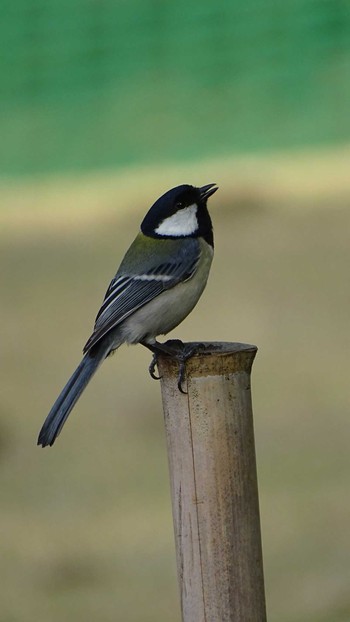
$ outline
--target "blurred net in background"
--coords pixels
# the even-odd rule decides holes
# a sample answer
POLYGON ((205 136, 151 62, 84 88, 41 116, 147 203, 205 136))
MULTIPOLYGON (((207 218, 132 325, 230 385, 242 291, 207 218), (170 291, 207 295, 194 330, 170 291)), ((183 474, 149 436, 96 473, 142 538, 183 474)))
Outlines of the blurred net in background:
POLYGON ((1 69, 0 126, 0 171, 2 175, 30 174, 160 161, 245 151, 344 142, 350 139, 350 6, 347 0, 235 0, 177 0, 73 0, 4 0, 0 23, 0 65, 1 69))

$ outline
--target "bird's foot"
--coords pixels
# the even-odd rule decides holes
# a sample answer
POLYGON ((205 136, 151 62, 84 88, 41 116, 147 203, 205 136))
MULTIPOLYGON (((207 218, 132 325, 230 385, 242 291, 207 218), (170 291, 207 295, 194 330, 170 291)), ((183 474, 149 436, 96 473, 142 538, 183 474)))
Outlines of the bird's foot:
POLYGON ((149 366, 149 373, 152 379, 156 380, 160 380, 161 378, 161 376, 157 376, 155 373, 155 368, 157 365, 157 353, 155 352, 153 352, 152 358, 151 362, 149 366))
POLYGON ((153 344, 149 344, 145 342, 140 343, 152 351, 153 355, 149 368, 149 373, 153 379, 160 379, 161 377, 155 375, 155 368, 157 364, 157 358, 159 354, 161 354, 175 358, 179 363, 179 369, 177 385, 180 392, 184 394, 188 394, 182 387, 185 377, 185 368, 187 360, 193 356, 197 352, 198 344, 184 344, 179 340, 169 340, 163 344, 163 343, 156 342, 153 344))
POLYGON ((198 349, 198 344, 195 345, 191 344, 185 344, 179 340, 169 340, 166 344, 172 343, 174 341, 178 349, 177 353, 175 355, 179 363, 179 368, 177 385, 180 392, 187 395, 187 391, 182 388, 182 386, 185 380, 185 375, 186 363, 191 357, 195 355, 198 349))

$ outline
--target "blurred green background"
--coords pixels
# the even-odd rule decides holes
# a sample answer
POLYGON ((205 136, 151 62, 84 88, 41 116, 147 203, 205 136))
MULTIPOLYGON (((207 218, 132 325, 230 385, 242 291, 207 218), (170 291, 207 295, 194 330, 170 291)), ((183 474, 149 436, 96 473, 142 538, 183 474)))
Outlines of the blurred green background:
POLYGON ((0 26, 1 95, 0 100, 0 211, 1 297, 0 482, 1 497, 0 540, 0 622, 45 622, 98 620, 102 622, 180 622, 167 466, 159 386, 148 377, 149 354, 140 346, 125 348, 105 363, 81 399, 55 447, 43 451, 35 446, 37 433, 51 405, 77 362, 108 284, 150 204, 165 190, 180 183, 218 183, 220 190, 211 201, 217 251, 207 289, 195 312, 171 335, 186 340, 220 340, 256 343, 260 349, 253 369, 253 396, 268 614, 269 622, 350 622, 350 599, 349 314, 350 146, 350 6, 346 0, 215 1, 65 0, 4 0, 0 26))
POLYGON ((348 140, 350 135, 349 107, 350 91, 350 8, 348 0, 176 0, 16 0, 4 0, 0 28, 1 51, 0 122, 0 166, 5 174, 49 172, 162 161, 166 158, 179 161, 208 154, 229 155, 233 150, 271 149, 348 140))

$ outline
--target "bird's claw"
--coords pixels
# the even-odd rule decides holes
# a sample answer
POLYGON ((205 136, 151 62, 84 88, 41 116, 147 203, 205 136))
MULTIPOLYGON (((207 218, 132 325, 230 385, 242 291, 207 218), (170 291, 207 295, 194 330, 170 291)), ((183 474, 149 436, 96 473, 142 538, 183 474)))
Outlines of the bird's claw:
POLYGON ((186 395, 188 392, 183 389, 182 385, 185 379, 185 367, 187 360, 196 354, 197 350, 197 346, 191 346, 191 344, 182 344, 183 346, 181 352, 178 353, 179 369, 178 380, 177 385, 180 392, 186 395))
POLYGON ((185 391, 182 387, 182 385, 185 379, 185 368, 186 358, 183 358, 179 359, 179 370, 177 384, 179 391, 183 394, 187 395, 187 391, 185 391))
POLYGON ((160 380, 161 378, 161 376, 157 376, 155 373, 155 368, 157 365, 157 354, 155 353, 153 353, 152 359, 150 364, 149 367, 149 373, 152 379, 156 380, 160 380))

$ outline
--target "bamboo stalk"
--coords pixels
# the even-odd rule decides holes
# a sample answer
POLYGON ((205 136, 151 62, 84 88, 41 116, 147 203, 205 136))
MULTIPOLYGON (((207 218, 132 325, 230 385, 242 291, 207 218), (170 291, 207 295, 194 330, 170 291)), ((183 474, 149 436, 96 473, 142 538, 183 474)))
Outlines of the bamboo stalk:
POLYGON ((158 366, 160 374, 169 463, 178 575, 183 622, 264 622, 266 618, 255 450, 250 385, 250 372, 257 348, 249 345, 232 343, 191 344, 197 346, 196 355, 186 362, 185 395, 179 392, 177 382, 179 365, 175 357, 159 355, 158 366))

